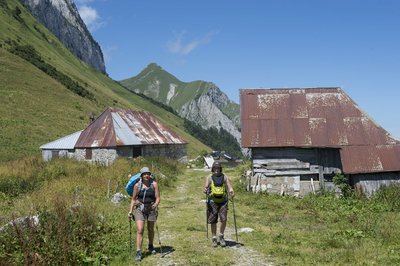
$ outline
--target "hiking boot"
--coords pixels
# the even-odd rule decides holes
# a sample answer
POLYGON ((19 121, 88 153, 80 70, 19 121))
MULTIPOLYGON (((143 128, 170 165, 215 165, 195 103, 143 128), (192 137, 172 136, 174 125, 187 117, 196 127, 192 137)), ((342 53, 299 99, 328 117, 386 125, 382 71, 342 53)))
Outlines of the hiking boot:
POLYGON ((218 245, 218 243, 216 237, 214 238, 213 236, 212 241, 212 247, 217 247, 218 245))
POLYGON ((219 240, 221 247, 225 247, 226 245, 226 241, 225 243, 224 237, 225 236, 221 235, 219 237, 220 242, 219 240))
POLYGON ((137 250, 136 253, 135 257, 135 261, 141 261, 142 257, 142 254, 140 250, 137 250))
POLYGON ((155 250, 153 245, 152 244, 148 246, 148 249, 151 255, 152 255, 156 254, 156 250, 155 250))

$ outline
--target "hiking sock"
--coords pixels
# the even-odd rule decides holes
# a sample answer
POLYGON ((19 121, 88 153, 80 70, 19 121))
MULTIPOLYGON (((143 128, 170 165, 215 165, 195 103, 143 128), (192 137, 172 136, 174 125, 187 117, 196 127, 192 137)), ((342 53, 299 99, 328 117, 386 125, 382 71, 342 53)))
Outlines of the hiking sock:
POLYGON ((136 261, 140 261, 142 259, 142 255, 141 250, 137 250, 136 252, 135 259, 136 261))
POLYGON ((217 247, 218 245, 217 239, 216 236, 213 236, 212 239, 212 245, 213 247, 217 247))

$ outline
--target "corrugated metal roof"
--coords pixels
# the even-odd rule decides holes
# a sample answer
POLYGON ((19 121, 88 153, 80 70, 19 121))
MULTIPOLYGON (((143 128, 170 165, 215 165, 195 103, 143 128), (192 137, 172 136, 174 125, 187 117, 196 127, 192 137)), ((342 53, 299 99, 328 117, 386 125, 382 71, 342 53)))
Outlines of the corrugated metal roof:
POLYGON ((39 147, 44 150, 48 149, 57 150, 73 150, 75 145, 82 131, 79 131, 72 134, 66 136, 59 139, 43 145, 41 146, 39 147))
POLYGON ((121 145, 125 144, 126 145, 140 145, 141 143, 140 139, 136 136, 128 125, 121 116, 120 117, 118 113, 112 113, 113 122, 114 128, 116 134, 117 142, 121 145))
POLYGON ((339 88, 305 88, 303 89, 244 89, 240 91, 241 121, 241 135, 242 147, 250 148, 255 147, 327 147, 338 148, 351 147, 341 150, 344 172, 351 173, 389 171, 400 171, 400 156, 398 146, 400 142, 394 138, 385 130, 373 121, 365 112, 361 110, 355 102, 339 88), (368 152, 368 156, 353 156, 360 155, 364 152, 368 152), (396 154, 396 159, 391 158, 392 154, 396 154))
POLYGON ((343 167, 343 171, 346 173, 366 173, 381 172, 400 171, 400 145, 383 145, 353 146, 349 146, 343 147, 340 151, 343 167))
POLYGON ((113 122, 111 114, 111 110, 112 109, 108 108, 95 120, 85 129, 83 131, 75 146, 77 148, 103 147, 116 147, 116 137, 113 125, 113 122))
POLYGON ((92 147, 111 147, 131 145, 167 144, 186 144, 185 140, 184 140, 166 126, 150 112, 127 110, 116 108, 108 108, 93 122, 83 131, 75 147, 79 148, 92 147))

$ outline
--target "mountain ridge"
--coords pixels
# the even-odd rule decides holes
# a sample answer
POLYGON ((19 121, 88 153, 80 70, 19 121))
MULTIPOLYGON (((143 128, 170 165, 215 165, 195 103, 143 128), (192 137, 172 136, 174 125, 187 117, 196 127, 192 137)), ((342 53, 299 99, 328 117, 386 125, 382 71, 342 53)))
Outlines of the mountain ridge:
POLYGON ((72 0, 43 0, 39 1, 35 0, 20 0, 21 3, 29 10, 32 15, 56 36, 64 45, 68 49, 79 59, 101 72, 106 73, 105 65, 102 51, 99 44, 94 39, 80 16, 76 6, 72 0))
POLYGON ((190 82, 183 82, 171 74, 155 63, 151 63, 146 67, 137 75, 130 78, 119 81, 123 86, 132 91, 144 95, 171 107, 182 117, 200 125, 205 129, 213 127, 218 129, 222 128, 230 133, 240 144, 240 120, 240 106, 229 99, 227 95, 220 90, 213 82, 209 82, 198 80, 190 82))

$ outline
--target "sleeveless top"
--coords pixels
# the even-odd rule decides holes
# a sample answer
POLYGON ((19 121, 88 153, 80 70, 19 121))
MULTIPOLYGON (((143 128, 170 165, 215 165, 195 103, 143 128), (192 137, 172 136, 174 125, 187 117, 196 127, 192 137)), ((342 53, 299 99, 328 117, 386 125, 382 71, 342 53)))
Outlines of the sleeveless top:
POLYGON ((137 198, 142 204, 146 205, 150 205, 150 204, 155 202, 156 198, 156 195, 154 187, 151 180, 150 185, 150 187, 149 188, 145 188, 143 184, 140 184, 138 188, 139 189, 137 198))

